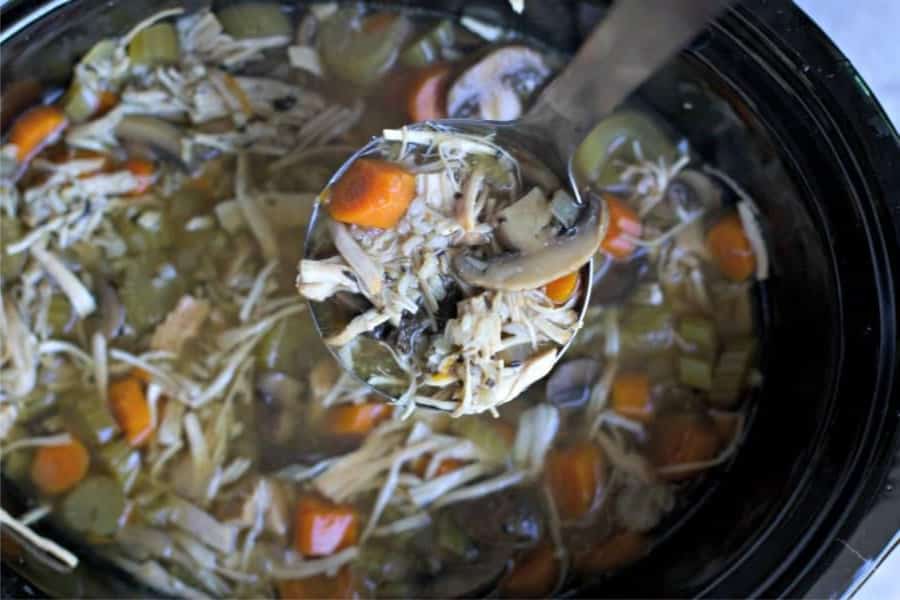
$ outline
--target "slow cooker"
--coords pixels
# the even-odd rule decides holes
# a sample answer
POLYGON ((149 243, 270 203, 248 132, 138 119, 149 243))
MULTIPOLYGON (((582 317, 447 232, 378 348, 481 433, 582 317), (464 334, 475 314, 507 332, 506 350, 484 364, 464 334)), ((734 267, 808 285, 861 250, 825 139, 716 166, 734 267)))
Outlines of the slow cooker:
MULTIPOLYGON (((572 596, 659 597, 833 596, 847 594, 876 567, 900 528, 900 492, 895 488, 900 469, 895 463, 900 419, 897 292, 900 279, 900 138, 853 67, 816 26, 788 0, 746 0, 715 23, 671 64, 636 92, 635 100, 657 111, 689 138, 694 150, 736 177, 754 195, 766 216, 773 253, 773 276, 759 292, 764 339, 763 386, 759 392, 748 437, 731 467, 715 475, 687 518, 645 559, 594 587, 569 591, 572 596)), ((63 83, 78 57, 99 38, 123 33, 132 24, 165 6, 153 1, 9 0, 0 4, 3 99, 16 82, 37 78, 49 89, 63 83)), ((606 9, 605 3, 570 0, 527 0, 525 13, 517 16, 505 1, 405 0, 391 3, 477 18, 518 29, 552 47, 570 52, 606 9)), ((82 562, 73 574, 58 574, 4 544, 2 570, 3 598, 42 595, 112 597, 146 595, 130 578, 81 549, 82 562)), ((19 511, 11 489, 1 499, 12 513, 19 511)), ((184 0, 188 10, 208 4, 206 0, 184 0)))

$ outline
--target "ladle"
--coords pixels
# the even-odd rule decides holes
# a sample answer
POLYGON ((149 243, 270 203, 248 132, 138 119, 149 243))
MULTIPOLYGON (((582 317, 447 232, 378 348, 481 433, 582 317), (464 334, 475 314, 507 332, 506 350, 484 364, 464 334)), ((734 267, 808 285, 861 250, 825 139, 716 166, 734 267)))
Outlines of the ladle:
MULTIPOLYGON (((727 8, 735 0, 618 0, 607 15, 589 36, 565 69, 544 89, 528 112, 519 120, 503 122, 472 119, 444 119, 406 126, 408 131, 437 128, 476 136, 492 136, 493 142, 514 154, 525 154, 538 159, 570 185, 572 197, 583 208, 573 231, 535 252, 497 257, 487 262, 469 260, 464 253, 453 262, 457 275, 468 284, 485 289, 510 290, 536 289, 557 278, 580 268, 584 269, 577 311, 582 319, 589 303, 594 257, 610 225, 607 204, 598 196, 589 192, 572 168, 572 157, 576 148, 596 123, 620 104, 638 87, 703 30, 706 24, 727 8)), ((308 229, 304 254, 305 258, 323 258, 322 251, 330 237, 331 219, 320 203, 314 211, 308 229)), ((325 336, 335 333, 334 315, 340 311, 329 310, 327 305, 336 300, 330 299, 321 303, 312 303, 312 313, 320 333, 325 336)), ((329 186, 339 179, 354 161, 383 147, 385 139, 377 138, 349 158, 330 179, 329 186)), ((398 390, 375 386, 384 396, 393 397, 398 390)), ((571 340, 557 354, 557 361, 571 344, 571 340)), ((344 368, 347 363, 335 353, 344 368)), ((364 382, 368 378, 356 373, 364 382)))

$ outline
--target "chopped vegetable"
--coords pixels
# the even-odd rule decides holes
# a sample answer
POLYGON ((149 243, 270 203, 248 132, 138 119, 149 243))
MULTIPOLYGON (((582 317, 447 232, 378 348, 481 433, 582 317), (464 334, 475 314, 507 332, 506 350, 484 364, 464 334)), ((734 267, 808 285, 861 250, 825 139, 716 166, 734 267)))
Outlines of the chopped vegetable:
POLYGON ((573 272, 548 283, 544 290, 550 300, 559 305, 564 304, 577 292, 580 280, 580 276, 578 272, 573 272))
POLYGON ((423 68, 415 74, 410 85, 407 100, 407 111, 410 121, 415 122, 445 118, 447 115, 445 102, 446 94, 446 87, 452 72, 452 67, 444 62, 423 68))
POLYGON ((540 52, 522 45, 501 46, 490 52, 460 75, 449 88, 447 99, 448 115, 455 117, 461 116, 497 120, 511 120, 519 117, 523 109, 523 98, 538 88, 551 72, 540 52))
POLYGON ((475 444, 484 455, 494 462, 504 462, 507 458, 514 440, 514 435, 510 436, 509 425, 498 420, 489 421, 473 416, 456 418, 450 425, 451 431, 466 438, 475 444))
POLYGON ((154 425, 151 420, 150 409, 140 380, 133 377, 128 377, 111 383, 109 390, 109 401, 111 409, 124 433, 127 440, 133 446, 140 446, 148 441, 154 430, 154 425))
POLYGON ((633 353, 641 355, 658 353, 671 347, 673 342, 673 326, 671 310, 665 306, 637 306, 628 306, 623 315, 621 323, 621 352, 626 353, 633 353))
POLYGON ((330 216, 337 221, 364 227, 392 228, 405 214, 416 193, 415 176, 398 165, 382 160, 362 158, 355 161, 334 185, 327 206, 330 216))
POLYGON ((217 16, 225 32, 238 39, 259 38, 264 37, 291 36, 293 29, 292 24, 288 18, 282 11, 279 3, 259 2, 247 2, 228 6, 218 11, 217 16))
POLYGON ((61 398, 62 413, 65 417, 67 422, 73 429, 80 439, 92 445, 102 445, 108 443, 118 433, 119 429, 108 408, 96 389, 90 388, 77 388, 65 393, 61 398))
POLYGON ((535 187, 516 202, 499 212, 498 219, 497 235, 501 242, 510 249, 526 252, 538 252, 551 242, 551 232, 548 228, 553 218, 549 203, 543 191, 539 187, 535 187))
POLYGON ((623 164, 632 164, 644 157, 661 157, 670 162, 677 156, 677 148, 653 118, 645 113, 630 109, 616 111, 598 123, 579 146, 573 158, 573 170, 578 178, 594 183, 600 187, 619 183, 619 176, 624 168, 623 164), (636 155, 636 147, 640 150, 641 156, 636 155))
POLYGON ((691 345, 690 352, 706 357, 714 356, 717 348, 717 336, 715 326, 711 320, 700 317, 685 317, 678 323, 678 333, 682 340, 691 345))
POLYGON ((746 381, 748 371, 752 362, 756 344, 751 338, 734 340, 727 344, 719 357, 714 370, 712 388, 710 394, 710 401, 713 405, 724 408, 731 408, 735 406, 746 381))
POLYGON ((398 56, 400 48, 410 29, 411 25, 406 17, 396 17, 383 29, 367 31, 364 24, 369 21, 369 29, 380 23, 363 17, 357 8, 345 8, 337 12, 322 23, 318 39, 318 48, 320 57, 328 72, 338 78, 357 85, 369 85, 378 79, 393 66, 398 56))
POLYGON ((132 489, 140 473, 141 461, 140 450, 134 448, 124 441, 117 440, 103 446, 98 453, 101 461, 109 472, 113 475, 123 490, 127 492, 132 489))
POLYGON ((369 401, 358 404, 344 404, 332 407, 327 412, 325 418, 325 427, 328 432, 337 436, 363 436, 367 434, 377 425, 391 416, 393 409, 391 405, 377 401, 369 401))
MULTIPOLYGON (((466 464, 463 460, 449 458, 441 461, 434 473, 433 477, 439 477, 460 468, 466 464)), ((413 473, 422 478, 426 477, 428 467, 432 460, 432 454, 424 454, 410 464, 410 469, 413 473)))
POLYGON ((744 230, 740 219, 737 215, 732 213, 721 218, 707 233, 707 245, 722 273, 730 280, 739 282, 746 280, 754 274, 756 267, 756 261, 751 244, 744 230))
POLYGON ((602 493, 606 477, 606 460, 600 448, 588 442, 581 442, 569 447, 553 450, 548 454, 545 469, 545 477, 548 483, 557 508, 562 518, 569 521, 582 518, 595 506, 602 493))
MULTIPOLYGON (((650 426, 648 455, 652 463, 657 469, 682 464, 706 461, 715 457, 721 447, 722 442, 712 421, 704 415, 684 412, 659 415, 650 426)), ((665 479, 678 480, 687 478, 694 474, 693 470, 684 472, 676 472, 663 475, 665 479)))
POLYGON ((555 554, 555 549, 553 545, 548 543, 542 543, 517 560, 511 572, 500 585, 503 597, 520 598, 545 598, 551 595, 559 580, 560 572, 560 566, 555 554))
POLYGON ((349 567, 343 566, 334 577, 323 574, 296 580, 281 580, 277 582, 278 595, 281 600, 342 600, 356 597, 352 573, 349 567))
POLYGON ((649 377, 643 373, 620 373, 614 380, 612 388, 611 402, 613 410, 626 417, 643 422, 649 421, 652 416, 653 407, 651 401, 650 384, 649 377))
POLYGON ((123 166, 134 175, 138 183, 138 187, 133 190, 132 194, 137 195, 145 193, 153 184, 155 180, 156 170, 153 163, 143 159, 133 158, 126 161, 123 166))
POLYGON ((177 32, 171 23, 157 23, 138 32, 131 41, 128 48, 129 56, 133 63, 151 68, 157 66, 177 63, 180 56, 180 49, 177 32))
POLYGON ((598 543, 582 554, 578 555, 575 562, 576 566, 580 571, 592 574, 617 570, 639 559, 647 552, 649 544, 645 536, 638 532, 627 530, 615 534, 611 537, 598 543))
POLYGON ((73 437, 68 443, 50 446, 43 446, 37 449, 31 464, 31 479, 42 493, 50 495, 56 495, 73 488, 86 476, 90 462, 90 458, 87 450, 83 444, 73 437))
POLYGON ((43 148, 57 139, 68 124, 66 116, 59 108, 52 106, 38 106, 21 115, 14 123, 10 131, 9 138, 10 143, 16 145, 16 158, 19 163, 25 163, 43 148))
POLYGON ((416 67, 429 65, 440 60, 444 49, 453 45, 455 38, 455 26, 451 20, 445 19, 413 42, 401 53, 400 60, 403 64, 416 67))
POLYGON ((125 508, 125 497, 121 487, 114 479, 105 476, 95 475, 85 479, 64 499, 62 506, 62 515, 66 524, 76 531, 97 536, 111 536, 119 528, 125 508))
POLYGON ((679 382, 690 387, 706 391, 710 391, 713 386, 713 367, 711 361, 706 359, 688 355, 683 355, 679 357, 679 382))
POLYGON ((641 222, 636 212, 623 201, 609 194, 605 194, 604 198, 608 206, 610 218, 607 232, 600 246, 602 250, 618 260, 625 260, 631 256, 636 246, 629 238, 639 238, 642 230, 641 222))
POLYGON ((301 498, 298 502, 295 515, 294 536, 295 550, 305 556, 326 556, 354 545, 357 538, 358 518, 354 508, 350 506, 335 504, 315 496, 308 495, 301 498))

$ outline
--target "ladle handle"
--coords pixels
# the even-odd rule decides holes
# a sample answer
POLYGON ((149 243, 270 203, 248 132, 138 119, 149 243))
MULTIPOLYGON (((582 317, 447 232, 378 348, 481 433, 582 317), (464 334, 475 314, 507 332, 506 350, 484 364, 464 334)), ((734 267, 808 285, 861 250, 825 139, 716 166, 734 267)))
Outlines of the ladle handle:
POLYGON ((543 92, 523 120, 534 125, 554 124, 551 129, 562 152, 569 154, 597 121, 618 106, 626 97, 704 29, 707 24, 737 0, 617 0, 608 15, 590 34, 567 67, 543 92), (561 120, 567 121, 569 126, 560 128, 561 120))

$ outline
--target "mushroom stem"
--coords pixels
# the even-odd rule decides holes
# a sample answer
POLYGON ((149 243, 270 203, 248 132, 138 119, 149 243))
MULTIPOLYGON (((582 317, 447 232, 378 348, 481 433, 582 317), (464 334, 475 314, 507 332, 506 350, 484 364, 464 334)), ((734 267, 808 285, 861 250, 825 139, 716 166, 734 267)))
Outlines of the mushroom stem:
POLYGON ((484 261, 474 259, 467 254, 459 254, 453 264, 458 275, 466 284, 487 289, 511 291, 535 289, 576 270, 588 262, 597 250, 607 231, 609 219, 608 210, 597 196, 591 195, 585 217, 576 226, 574 234, 557 238, 541 249, 533 252, 502 256, 484 261))

